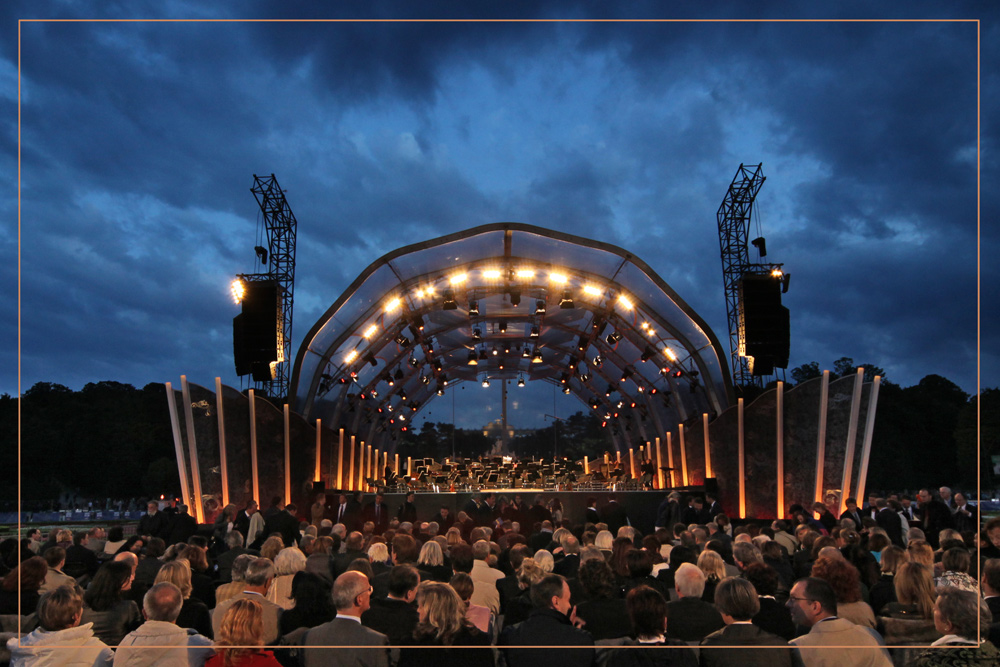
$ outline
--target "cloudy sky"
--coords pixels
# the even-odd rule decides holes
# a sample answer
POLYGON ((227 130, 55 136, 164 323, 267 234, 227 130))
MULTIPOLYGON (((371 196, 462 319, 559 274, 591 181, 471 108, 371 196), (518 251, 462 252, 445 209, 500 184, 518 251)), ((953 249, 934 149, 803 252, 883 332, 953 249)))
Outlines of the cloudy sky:
MULTIPOLYGON (((105 379, 135 384, 188 380, 211 387, 215 376, 239 389, 232 358, 233 304, 227 287, 234 273, 253 272, 259 208, 249 190, 255 174, 275 173, 298 220, 294 349, 314 322, 369 263, 400 246, 498 220, 523 222, 613 243, 644 259, 727 341, 716 212, 739 163, 762 163, 767 180, 758 199, 759 232, 766 236, 769 256, 790 271, 791 367, 815 360, 826 369, 842 355, 883 367, 889 380, 907 386, 934 372, 975 393, 977 385, 977 276, 982 280, 981 386, 1000 385, 997 297, 997 123, 1000 28, 984 2, 890 17, 982 18, 984 22, 502 22, 212 22, 204 19, 320 18, 315 3, 88 3, 55 2, 3 7, 0 64, 5 119, 0 147, 3 341, 0 392, 17 393, 41 380, 76 388, 105 379), (977 230, 977 61, 982 57, 982 228, 977 230), (17 19, 98 18, 95 22, 21 22, 19 70, 17 19), (183 22, 117 22, 116 18, 197 19, 183 22), (18 138, 20 142, 20 228, 18 224, 18 138), (20 277, 20 357, 17 351, 20 277)), ((575 3, 473 3, 487 17, 589 18, 575 3)), ((355 18, 470 17, 459 3, 429 3, 416 13, 354 13, 355 18)), ((858 18, 868 2, 820 16, 778 2, 770 18, 858 18)), ((714 15, 672 14, 674 18, 745 18, 744 3, 718 3, 714 15)), ((668 16, 641 3, 616 18, 668 16)))

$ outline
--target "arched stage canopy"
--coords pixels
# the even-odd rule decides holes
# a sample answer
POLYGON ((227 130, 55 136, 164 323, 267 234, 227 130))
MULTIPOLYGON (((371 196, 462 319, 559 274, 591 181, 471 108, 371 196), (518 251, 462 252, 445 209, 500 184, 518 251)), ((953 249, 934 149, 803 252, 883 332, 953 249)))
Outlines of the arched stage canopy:
POLYGON ((718 415, 731 403, 733 394, 726 353, 706 323, 643 261, 618 247, 521 223, 493 223, 398 249, 372 263, 309 330, 296 356, 288 402, 307 419, 322 419, 325 426, 368 436, 365 442, 385 448, 394 433, 410 422, 431 401, 462 381, 541 380, 559 385, 607 420, 617 447, 648 441, 684 423, 718 415))

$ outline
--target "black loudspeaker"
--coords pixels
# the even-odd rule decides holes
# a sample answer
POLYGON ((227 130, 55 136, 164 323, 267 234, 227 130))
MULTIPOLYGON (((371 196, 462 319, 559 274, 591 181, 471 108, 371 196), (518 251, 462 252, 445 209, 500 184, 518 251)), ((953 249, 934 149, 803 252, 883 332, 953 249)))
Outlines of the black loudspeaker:
POLYGON ((325 482, 321 480, 319 481, 312 481, 312 500, 314 503, 318 494, 326 492, 325 482))
POLYGON ((744 276, 740 284, 740 309, 744 333, 745 355, 755 358, 750 371, 756 376, 772 374, 775 366, 783 368, 787 367, 790 343, 790 322, 788 309, 781 305, 781 281, 767 275, 759 276, 744 276))
POLYGON ((272 379, 269 364, 278 358, 279 339, 278 332, 280 328, 281 316, 280 288, 276 282, 270 281, 247 282, 242 305, 242 313, 234 319, 234 358, 237 375, 252 374, 255 381, 267 381, 272 379))
POLYGON ((718 482, 717 478, 711 477, 704 479, 704 493, 709 494, 718 499, 718 482))

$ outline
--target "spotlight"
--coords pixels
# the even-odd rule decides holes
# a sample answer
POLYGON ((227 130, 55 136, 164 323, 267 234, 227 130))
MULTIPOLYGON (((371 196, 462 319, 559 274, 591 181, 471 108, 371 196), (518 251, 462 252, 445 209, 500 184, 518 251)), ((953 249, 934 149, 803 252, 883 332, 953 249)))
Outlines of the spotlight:
POLYGON ((594 398, 590 401, 589 405, 593 410, 597 410, 599 406, 599 402, 594 398))
POLYGON ((482 339, 481 329, 477 328, 473 329, 473 340, 476 342, 480 342, 482 339))
POLYGON ((646 362, 655 354, 651 347, 647 346, 646 347, 642 354, 640 358, 642 362, 646 362))
POLYGON ((476 353, 474 350, 470 350, 468 354, 467 361, 467 365, 474 366, 478 365, 478 358, 476 353))
POLYGON ((613 332, 606 337, 608 345, 614 346, 622 339, 622 335, 618 332, 613 332))
POLYGON ((386 373, 385 380, 390 387, 394 386, 395 382, 392 376, 386 373))
POLYGON ((578 350, 583 351, 586 349, 588 344, 587 339, 584 335, 581 334, 578 339, 578 343, 577 344, 578 350))
POLYGON ((373 398, 377 398, 379 394, 378 393, 377 389, 375 389, 373 388, 370 393, 373 398))
POLYGON ((398 367, 393 377, 397 380, 401 380, 404 378, 404 374, 401 369, 401 368, 398 367))
POLYGON ((641 393, 645 391, 644 385, 640 384, 637 384, 637 391, 641 393))
POLYGON ((761 258, 765 257, 767 253, 766 248, 766 242, 764 237, 759 237, 752 240, 751 243, 752 246, 758 249, 761 258))
POLYGON ((510 341, 505 341, 503 345, 503 350, 505 354, 510 354, 511 350, 511 345, 510 341))
POLYGON ((503 370, 505 366, 505 363, 503 359, 501 358, 498 363, 498 368, 499 370, 503 370))
POLYGON ((503 319, 501 319, 498 323, 498 329, 500 333, 506 333, 507 329, 507 320, 503 319))
POLYGON ((566 385, 564 384, 568 384, 569 380, 569 375, 565 373, 562 373, 560 377, 560 383, 566 385))
POLYGON ((406 347, 410 344, 410 340, 401 333, 396 336, 394 340, 398 345, 402 347, 406 347))
POLYGON ((515 307, 519 306, 521 299, 521 294, 520 289, 514 288, 510 288, 509 291, 510 301, 511 305, 515 307))
POLYGON ((603 363, 603 359, 601 355, 597 355, 592 359, 592 364, 597 368, 601 368, 603 363))
POLYGON ((480 360, 487 360, 488 356, 485 347, 481 348, 480 348, 478 356, 479 361, 480 360))
POLYGON ((536 325, 531 327, 530 333, 530 337, 533 338, 538 338, 540 334, 540 328, 536 325))
POLYGON ((532 363, 543 363, 543 357, 541 351, 536 348, 532 357, 532 363))
POLYGON ((597 317, 592 321, 592 327, 597 335, 599 336, 605 325, 604 319, 597 317))
POLYGON ((483 388, 487 388, 490 386, 490 382, 488 377, 485 377, 482 382, 482 386, 483 388))
POLYGON ((377 362, 373 353, 369 352, 365 354, 364 358, 371 366, 375 367, 377 366, 377 362))
POLYGON ((428 375, 424 375, 422 374, 420 379, 421 379, 422 384, 427 385, 429 384, 430 379, 428 375))
POLYGON ((439 382, 444 386, 448 386, 448 382, 447 374, 442 373, 439 378, 439 382))
POLYGON ((563 389, 563 393, 568 395, 569 394, 571 393, 571 389, 569 385, 568 385, 563 389))
POLYGON ((444 310, 457 310, 457 303, 454 295, 454 291, 450 289, 445 289, 444 294, 442 308, 444 310))
POLYGON ((493 356, 497 356, 499 353, 497 346, 494 344, 492 347, 492 354, 493 356))
POLYGON ((683 371, 679 369, 680 370, 675 371, 674 373, 674 377, 680 377, 683 375, 683 371))
POLYGON ((621 382, 623 382, 627 381, 629 377, 631 377, 632 373, 631 369, 627 368, 626 367, 623 371, 621 378, 621 382))
POLYGON ((518 376, 517 386, 520 387, 524 387, 525 385, 525 381, 523 375, 518 376))
POLYGON ((440 359, 436 359, 433 364, 433 367, 435 371, 440 372, 442 371, 442 363, 440 359))
POLYGON ((473 317, 478 316, 480 312, 479 310, 478 301, 469 301, 469 318, 473 317))
POLYGON ((525 345, 522 351, 522 358, 530 358, 531 354, 529 349, 527 345, 525 345))
POLYGON ((546 314, 546 304, 544 300, 538 299, 540 300, 536 300, 535 309, 535 314, 537 315, 546 314))
POLYGON ((232 295, 236 304, 239 304, 242 300, 245 293, 245 285, 241 279, 237 278, 232 281, 231 288, 232 295))
POLYGON ((617 386, 612 384, 609 384, 606 390, 606 396, 608 397, 617 390, 617 386))
POLYGON ((267 264, 268 256, 268 250, 261 246, 255 246, 254 249, 257 256, 262 264, 267 264))
POLYGON ((444 387, 440 385, 439 384, 435 393, 439 396, 443 396, 445 392, 444 391, 444 387))
POLYGON ((571 309, 575 307, 575 304, 572 295, 571 291, 567 289, 563 291, 562 297, 560 301, 560 309, 571 309))
POLYGON ((405 401, 407 400, 407 396, 405 392, 406 391, 400 391, 399 394, 401 401, 405 401))
POLYGON ((414 368, 418 367, 419 362, 418 361, 414 356, 410 356, 408 360, 409 365, 414 368))

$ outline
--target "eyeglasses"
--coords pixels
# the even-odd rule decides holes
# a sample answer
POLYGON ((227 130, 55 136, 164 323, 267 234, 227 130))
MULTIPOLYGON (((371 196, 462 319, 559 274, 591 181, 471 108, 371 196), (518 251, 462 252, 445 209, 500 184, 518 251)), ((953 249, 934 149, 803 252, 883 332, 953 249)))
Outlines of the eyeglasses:
POLYGON ((788 600, 791 602, 796 601, 818 602, 816 600, 807 598, 801 598, 793 596, 789 596, 788 600))

